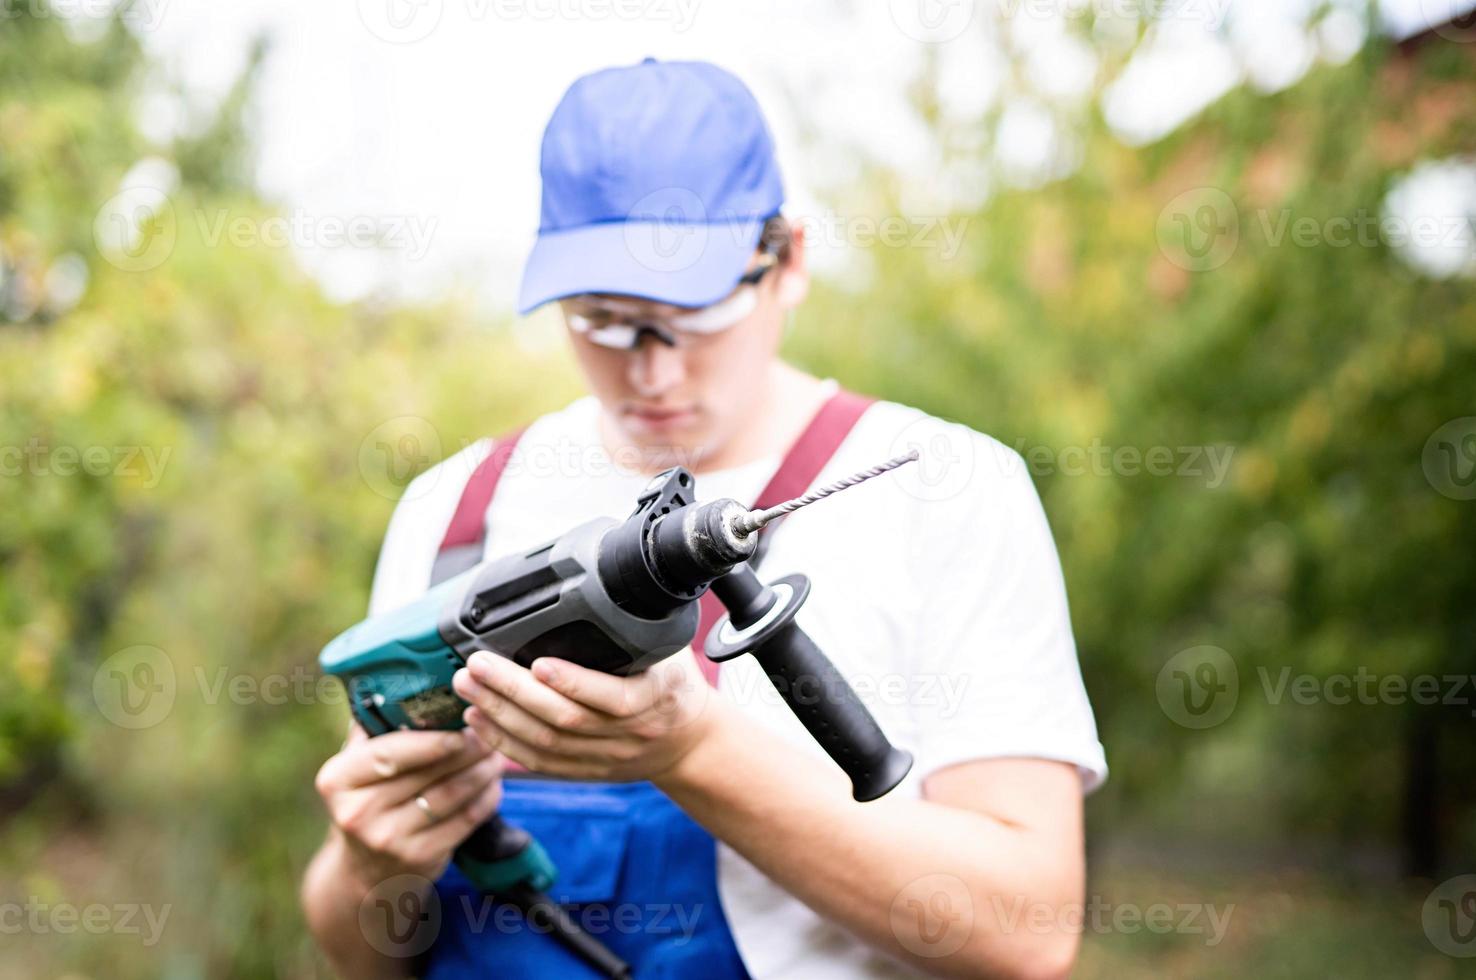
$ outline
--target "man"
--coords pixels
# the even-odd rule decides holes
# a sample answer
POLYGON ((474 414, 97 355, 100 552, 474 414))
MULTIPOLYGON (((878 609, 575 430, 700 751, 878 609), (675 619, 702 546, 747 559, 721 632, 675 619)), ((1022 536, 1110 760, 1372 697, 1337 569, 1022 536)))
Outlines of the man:
MULTIPOLYGON (((488 915, 448 859, 459 840, 496 809, 543 840, 563 875, 552 894, 645 977, 1063 976, 1075 958, 1084 885, 1082 799, 1107 771, 1075 656, 1061 572, 1049 530, 1023 461, 992 439, 894 403, 869 403, 777 360, 784 323, 807 294, 804 233, 780 216, 783 193, 768 127, 741 82, 710 64, 647 61, 579 78, 557 108, 544 135, 542 225, 523 277, 522 311, 558 301, 592 395, 535 422, 514 442, 478 443, 420 476, 392 518, 375 577, 370 611, 380 613, 417 597, 437 573, 438 548, 469 515, 486 557, 530 548, 593 516, 625 517, 650 474, 675 463, 694 471, 701 499, 728 496, 748 502, 800 471, 813 486, 919 446, 924 461, 842 494, 775 527, 758 571, 767 580, 802 570, 815 584, 799 621, 862 695, 892 741, 916 754, 913 773, 883 800, 854 803, 846 779, 804 732, 748 657, 723 665, 715 691, 685 650, 637 677, 615 678, 546 657, 529 668, 480 653, 456 676, 455 689, 469 704, 465 733, 396 732, 370 741, 357 731, 317 778, 334 826, 303 883, 308 923, 344 976, 403 976, 413 967, 367 942, 358 917, 367 896, 396 899, 435 883, 441 916, 422 968, 429 976, 584 976, 586 968, 544 934, 488 915)), ((824 324, 837 343, 847 343, 844 324, 824 324)))

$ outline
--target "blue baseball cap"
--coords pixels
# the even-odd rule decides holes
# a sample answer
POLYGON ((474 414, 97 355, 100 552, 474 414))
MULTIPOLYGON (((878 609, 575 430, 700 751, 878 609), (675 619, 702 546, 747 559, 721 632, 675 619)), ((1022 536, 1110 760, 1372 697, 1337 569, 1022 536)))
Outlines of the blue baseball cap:
POLYGON ((649 57, 637 65, 600 70, 577 79, 559 102, 544 132, 541 154, 542 200, 539 234, 525 265, 518 305, 523 314, 549 301, 582 293, 624 294, 682 306, 703 306, 723 298, 735 288, 758 244, 764 222, 779 212, 784 193, 770 133, 752 92, 731 73, 704 62, 661 62, 649 57))

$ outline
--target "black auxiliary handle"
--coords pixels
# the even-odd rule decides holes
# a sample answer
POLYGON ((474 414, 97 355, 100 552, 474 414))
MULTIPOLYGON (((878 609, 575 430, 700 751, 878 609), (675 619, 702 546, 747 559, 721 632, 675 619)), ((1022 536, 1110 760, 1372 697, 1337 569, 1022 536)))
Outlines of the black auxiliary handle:
POLYGON ((892 745, 845 678, 793 619, 810 591, 809 578, 800 574, 787 576, 766 587, 745 563, 714 580, 711 589, 728 611, 709 631, 704 648, 709 659, 720 663, 751 652, 798 719, 851 780, 854 800, 865 802, 881 797, 901 782, 913 764, 911 754, 892 745))

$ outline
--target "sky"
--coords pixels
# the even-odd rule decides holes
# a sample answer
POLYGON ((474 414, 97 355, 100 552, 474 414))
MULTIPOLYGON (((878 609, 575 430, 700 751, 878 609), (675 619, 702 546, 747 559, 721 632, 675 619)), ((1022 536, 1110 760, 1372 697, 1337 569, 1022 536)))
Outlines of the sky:
MULTIPOLYGON (((1293 84, 1317 61, 1344 61, 1362 45, 1367 28, 1352 1, 1311 31, 1304 26, 1312 0, 754 0, 337 0, 321 3, 286 0, 133 0, 129 22, 160 66, 156 82, 138 105, 138 123, 161 144, 192 123, 178 89, 207 106, 237 77, 251 38, 265 30, 273 44, 257 93, 256 138, 259 185, 286 217, 280 233, 333 297, 348 300, 375 294, 425 299, 457 290, 496 310, 512 307, 521 265, 538 224, 538 151, 542 127, 568 84, 586 71, 649 57, 709 59, 734 71, 753 88, 774 130, 792 214, 827 216, 831 190, 845 187, 862 159, 874 158, 908 176, 908 212, 934 214, 989 193, 981 174, 949 171, 906 101, 907 87, 930 54, 937 60, 945 118, 964 122, 995 105, 1005 106, 993 147, 1003 179, 1028 185, 1057 176, 1080 163, 1069 136, 1054 121, 1092 91, 1101 55, 1125 44, 1145 3, 1164 8, 1148 40, 1102 96, 1107 121, 1127 143, 1158 139, 1239 83, 1271 91, 1293 84), (1100 24, 1090 45, 1065 28, 1062 14, 1090 5, 1100 24), (1022 71, 1010 72, 1012 50, 1022 71)), ((1384 0, 1385 29, 1405 35, 1471 0, 1384 0)), ((811 252, 816 269, 844 277, 848 260, 843 233, 811 252)), ((204 234, 220 234, 230 216, 196 215, 204 234)), ((84 12, 109 0, 53 0, 84 12)))

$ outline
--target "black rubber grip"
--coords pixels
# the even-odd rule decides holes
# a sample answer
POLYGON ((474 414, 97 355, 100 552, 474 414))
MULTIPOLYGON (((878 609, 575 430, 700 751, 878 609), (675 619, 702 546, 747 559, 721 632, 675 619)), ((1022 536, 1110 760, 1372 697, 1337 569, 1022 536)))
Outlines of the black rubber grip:
POLYGON ((892 745, 848 682, 804 631, 792 623, 752 652, 792 711, 821 746, 851 779, 854 799, 865 802, 880 797, 900 783, 910 769, 913 761, 911 754, 892 745))
POLYGON ((527 831, 507 823, 496 813, 476 827, 457 849, 457 855, 465 855, 477 861, 489 863, 508 859, 522 852, 532 840, 527 831))

